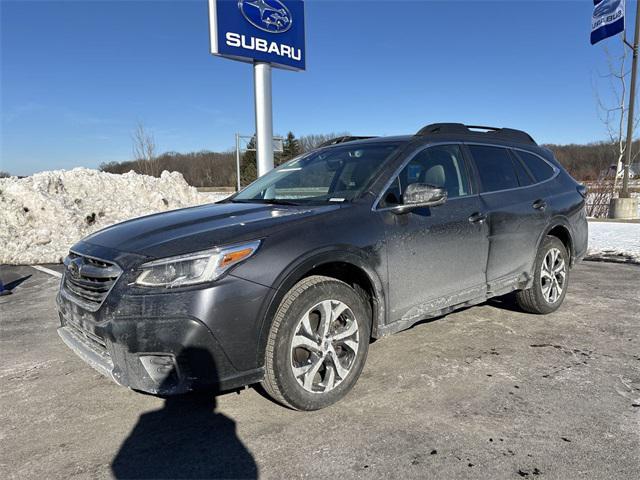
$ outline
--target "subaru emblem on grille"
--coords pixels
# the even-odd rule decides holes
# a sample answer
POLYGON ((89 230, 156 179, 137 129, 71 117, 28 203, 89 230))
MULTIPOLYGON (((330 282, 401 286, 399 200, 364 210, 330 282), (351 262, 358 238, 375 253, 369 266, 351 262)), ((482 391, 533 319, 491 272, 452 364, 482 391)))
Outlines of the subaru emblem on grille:
POLYGON ((65 260, 65 273, 60 292, 64 297, 88 311, 96 311, 102 304, 120 275, 123 271, 115 263, 91 257, 85 257, 71 251, 69 255, 65 260))
POLYGON ((79 258, 71 261, 67 267, 70 275, 74 278, 79 278, 80 274, 80 263, 83 261, 79 258))

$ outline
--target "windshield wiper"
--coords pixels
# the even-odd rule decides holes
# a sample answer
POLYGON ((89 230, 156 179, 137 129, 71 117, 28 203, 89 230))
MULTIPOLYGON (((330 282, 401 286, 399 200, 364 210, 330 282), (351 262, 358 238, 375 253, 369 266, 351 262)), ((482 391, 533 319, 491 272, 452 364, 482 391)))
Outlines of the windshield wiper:
POLYGON ((298 206, 301 204, 290 201, 282 199, 233 199, 232 202, 237 203, 258 203, 263 204, 284 205, 298 206))

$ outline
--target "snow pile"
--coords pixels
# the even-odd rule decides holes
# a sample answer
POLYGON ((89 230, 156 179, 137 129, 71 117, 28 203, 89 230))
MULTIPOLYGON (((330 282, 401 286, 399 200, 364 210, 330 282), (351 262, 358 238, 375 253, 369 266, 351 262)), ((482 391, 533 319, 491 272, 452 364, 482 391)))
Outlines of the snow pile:
POLYGON ((115 223, 138 216, 210 202, 224 198, 225 194, 201 196, 196 189, 188 185, 180 173, 164 171, 160 178, 137 174, 133 172, 120 175, 101 172, 85 168, 77 168, 69 171, 62 170, 42 172, 22 179, 10 178, 0 179, 0 264, 27 264, 60 262, 67 253, 70 246, 88 234, 115 223))
POLYGON ((589 222, 589 244, 587 258, 592 260, 615 261, 634 263, 640 263, 640 223, 596 222, 589 222))
MULTIPOLYGON (((160 178, 142 175, 131 172, 121 175, 106 173, 84 168, 77 168, 69 171, 62 170, 42 172, 23 179, 13 178, 0 179, 0 264, 31 264, 60 262, 74 243, 93 232, 115 223, 139 216, 221 200, 230 194, 213 192, 199 193, 195 188, 188 185, 180 173, 164 171, 160 178)), ((597 260, 608 260, 640 263, 640 223, 589 222, 589 246, 587 258, 597 260)))

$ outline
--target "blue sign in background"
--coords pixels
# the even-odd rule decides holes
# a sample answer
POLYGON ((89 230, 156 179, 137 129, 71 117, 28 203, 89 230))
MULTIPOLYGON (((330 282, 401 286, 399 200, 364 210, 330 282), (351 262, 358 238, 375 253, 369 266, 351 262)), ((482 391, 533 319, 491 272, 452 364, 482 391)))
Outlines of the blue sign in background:
POLYGON ((615 35, 624 31, 625 25, 625 5, 623 0, 594 0, 594 11, 592 17, 592 29, 590 39, 592 45, 602 40, 615 35))
POLYGON ((247 62, 260 61, 268 62, 277 67, 295 70, 304 70, 306 62, 305 53, 305 35, 304 2, 300 0, 209 0, 215 3, 210 6, 211 17, 212 53, 224 57, 247 62))

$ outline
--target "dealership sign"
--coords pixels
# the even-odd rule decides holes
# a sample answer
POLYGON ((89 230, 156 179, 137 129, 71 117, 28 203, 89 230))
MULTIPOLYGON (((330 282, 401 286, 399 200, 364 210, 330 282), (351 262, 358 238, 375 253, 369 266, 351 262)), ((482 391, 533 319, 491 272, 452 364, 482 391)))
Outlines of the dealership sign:
POLYGON ((305 70, 305 35, 304 4, 302 0, 209 0, 211 54, 251 63, 255 61, 267 62, 277 67, 293 70, 305 70))
POLYGON ((594 0, 594 9, 592 17, 592 25, 590 42, 593 44, 624 31, 625 25, 624 15, 625 13, 625 0, 594 0))

